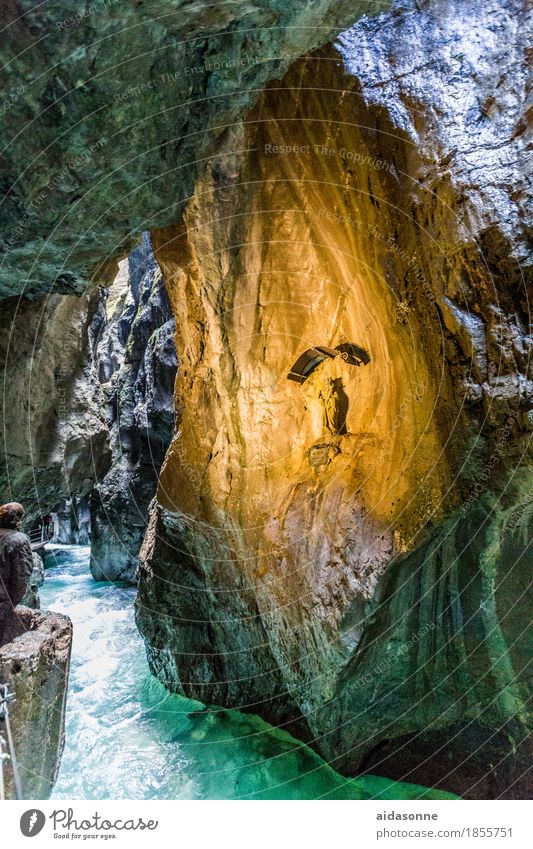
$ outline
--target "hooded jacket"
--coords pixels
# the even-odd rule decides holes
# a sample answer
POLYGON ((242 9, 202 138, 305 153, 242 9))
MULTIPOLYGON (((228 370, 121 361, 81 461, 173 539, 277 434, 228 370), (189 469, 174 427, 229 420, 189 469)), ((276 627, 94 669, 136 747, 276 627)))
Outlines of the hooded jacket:
POLYGON ((0 639, 14 607, 21 602, 26 592, 28 582, 33 570, 33 559, 30 539, 23 533, 14 528, 0 528, 0 639))

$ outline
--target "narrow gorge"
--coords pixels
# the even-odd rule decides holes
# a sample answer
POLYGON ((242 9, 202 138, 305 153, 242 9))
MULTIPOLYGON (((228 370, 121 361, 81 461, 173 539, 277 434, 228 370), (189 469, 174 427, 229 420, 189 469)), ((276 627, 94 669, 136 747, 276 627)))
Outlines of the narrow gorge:
MULTIPOLYGON (((213 710, 221 725, 237 711, 242 728, 275 726, 288 750, 300 740, 310 764, 327 763, 329 789, 341 778, 391 780, 473 799, 530 798, 530 656, 533 386, 531 370, 531 252, 530 11, 525 0, 395 0, 390 4, 337 0, 209 4, 154 1, 74 16, 65 1, 43 6, 12 0, 1 11, 6 32, 5 91, 23 90, 4 110, 0 347, 3 366, 3 501, 21 501, 28 526, 51 513, 56 544, 91 546, 70 572, 46 557, 43 596, 52 607, 51 581, 72 605, 70 581, 106 611, 118 586, 121 604, 132 606, 157 696, 166 689, 170 714, 186 699, 213 710), (81 577, 90 568, 95 596, 81 577)), ((59 763, 67 673, 41 711, 57 720, 47 743, 54 765, 32 798, 50 795, 59 763)), ((190 798, 191 788, 173 781, 182 755, 173 751, 164 791, 190 798)), ((17 643, 45 625, 36 623, 0 649, 0 672, 17 643)), ((35 698, 30 674, 16 700, 35 698)), ((52 615, 58 619, 65 635, 70 626, 65 606, 52 615)), ((65 642, 53 651, 66 664, 65 642)))

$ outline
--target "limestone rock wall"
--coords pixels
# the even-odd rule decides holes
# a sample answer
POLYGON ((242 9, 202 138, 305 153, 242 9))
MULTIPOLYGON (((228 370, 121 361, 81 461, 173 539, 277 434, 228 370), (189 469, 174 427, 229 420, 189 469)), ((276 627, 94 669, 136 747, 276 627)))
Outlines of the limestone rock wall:
POLYGON ((320 745, 343 771, 364 769, 398 778, 402 776, 458 791, 468 798, 529 798, 531 791, 529 768, 531 757, 530 730, 531 726, 529 661, 531 646, 527 612, 532 602, 529 547, 533 529, 533 502, 531 498, 531 474, 518 473, 502 496, 486 495, 446 520, 425 544, 397 562, 385 578, 375 599, 360 616, 361 644, 344 671, 338 697, 329 704, 322 724, 331 728, 320 745))
MULTIPOLYGON (((68 617, 47 611, 37 611, 18 606, 11 633, 4 635, 6 641, 0 648, 0 682, 7 683, 17 699, 10 706, 10 715, 15 751, 17 756, 23 799, 48 799, 56 777, 64 743, 64 717, 72 636, 72 625, 68 617)), ((9 763, 6 767, 6 798, 15 798, 12 773, 9 763)))
POLYGON ((174 387, 177 365, 174 337, 176 329, 160 271, 156 263, 146 233, 141 245, 130 254, 104 301, 101 329, 94 355, 108 413, 111 462, 105 475, 98 481, 91 494, 91 571, 97 580, 134 580, 139 551, 147 524, 147 508, 155 493, 159 471, 174 430, 174 387))
POLYGON ((175 222, 194 188, 198 163, 210 152, 223 129, 252 106, 268 78, 282 75, 293 59, 324 42, 363 13, 375 9, 372 0, 292 0, 257 0, 222 5, 184 0, 147 0, 141 4, 95 3, 78 10, 69 0, 37 5, 29 0, 6 0, 0 11, 5 60, 1 80, 4 97, 3 188, 0 209, 1 252, 0 261, 0 296, 84 292, 90 280, 112 283, 117 260, 125 256, 137 235, 149 228, 175 222))
POLYGON ((20 301, 13 312, 13 302, 3 304, 4 332, 2 336, 3 374, 6 402, 2 409, 5 438, 0 484, 4 500, 18 500, 24 504, 29 528, 32 518, 54 510, 58 516, 57 542, 93 545, 93 572, 100 579, 133 579, 139 550, 147 521, 147 507, 154 494, 159 470, 172 435, 174 422, 173 393, 177 364, 174 339, 175 323, 157 264, 147 236, 122 264, 121 271, 110 290, 96 289, 81 297, 52 295, 44 301, 20 301))
MULTIPOLYGON (((532 393, 527 288, 531 257, 524 252, 526 179, 522 172, 525 87, 522 33, 524 3, 471 3, 419 10, 409 3, 398 4, 392 14, 363 21, 342 37, 340 52, 323 50, 295 64, 280 83, 271 83, 247 119, 227 132, 199 182, 180 224, 152 234, 179 328, 176 408, 180 413, 179 429, 163 467, 156 505, 143 549, 137 616, 154 672, 170 687, 209 702, 252 709, 272 719, 298 722, 320 750, 345 770, 361 769, 381 738, 376 728, 366 737, 352 720, 354 709, 370 710, 374 696, 365 688, 354 690, 367 633, 372 633, 380 659, 390 651, 390 626, 400 614, 388 595, 371 632, 366 613, 381 586, 392 587, 406 556, 410 567, 437 545, 438 568, 424 565, 430 619, 414 622, 424 584, 411 585, 394 603, 406 606, 402 645, 423 626, 428 670, 414 680, 423 700, 439 676, 451 674, 459 659, 444 650, 433 669, 431 643, 463 645, 484 629, 483 650, 439 700, 428 698, 419 712, 408 691, 386 708, 388 740, 435 726, 444 740, 462 715, 468 727, 460 739, 471 749, 488 728, 486 758, 504 752, 511 775, 521 773, 512 730, 502 741, 492 732, 505 726, 524 730, 523 693, 487 706, 485 686, 494 658, 488 622, 450 612, 442 599, 442 579, 460 596, 453 574, 456 555, 444 543, 446 523, 462 504, 466 514, 454 552, 485 509, 482 493, 491 492, 501 512, 518 510, 523 500, 511 483, 517 467, 529 470, 532 393), (371 362, 357 369, 338 358, 321 365, 302 386, 286 380, 288 370, 302 351, 316 344, 334 347, 345 340, 364 346, 371 362), (332 432, 330 406, 347 409, 344 431, 332 432), (451 705, 468 679, 472 698, 463 713, 451 705), (498 82, 495 102, 486 99, 498 82)), ((504 520, 493 516, 477 547, 464 556, 466 573, 481 558, 475 580, 503 635, 508 587, 490 583, 502 560, 491 541, 504 520)), ((453 789, 468 795, 479 776, 467 768, 455 773, 453 789)), ((511 687, 512 662, 498 686, 511 687)), ((501 635, 500 651, 509 650, 509 638, 501 635)), ((468 592, 458 604, 474 604, 468 592)))
POLYGON ((437 755, 446 744, 455 791, 496 794, 499 766, 480 785, 480 770, 503 761, 509 783, 522 773, 521 739, 527 725, 521 644, 506 615, 524 588, 527 490, 531 471, 531 258, 527 242, 529 183, 525 167, 528 9, 525 0, 395 0, 391 12, 370 3, 279 3, 275 0, 225 6, 152 2, 75 16, 67 3, 35 4, 11 0, 1 10, 12 52, 5 89, 24 88, 7 108, 1 294, 25 296, 2 306, 8 444, 5 490, 37 511, 57 498, 86 500, 99 482, 93 505, 94 576, 132 579, 149 496, 171 432, 172 319, 154 268, 112 288, 104 312, 88 281, 110 282, 137 234, 149 228, 174 318, 180 371, 173 400, 179 428, 165 459, 142 551, 137 616, 153 670, 168 687, 209 702, 252 710, 278 722, 291 723, 339 768, 414 771, 427 756, 435 780, 447 785, 437 755), (371 361, 357 368, 339 357, 322 363, 302 386, 287 380, 288 370, 305 349, 349 342, 367 349, 371 361), (417 669, 399 682, 408 661, 389 663, 399 648, 417 669), (483 756, 457 765, 461 750, 473 753, 483 740, 483 756))
POLYGON ((16 500, 24 504, 29 524, 33 516, 47 513, 66 498, 86 496, 106 467, 108 430, 104 408, 104 400, 91 355, 91 322, 98 303, 98 293, 93 291, 81 297, 54 295, 38 301, 5 301, 0 308, 0 356, 4 402, 2 406, 2 423, 5 436, 0 467, 0 485, 3 501, 16 500))
POLYGON ((25 595, 21 601, 21 604, 33 609, 40 609, 39 588, 43 585, 44 579, 44 553, 42 557, 38 552, 33 552, 33 569, 28 584, 27 590, 25 595))
POLYGON ((91 490, 86 494, 80 496, 76 493, 60 502, 55 509, 57 520, 54 530, 54 541, 61 544, 90 545, 91 518, 90 507, 91 490))

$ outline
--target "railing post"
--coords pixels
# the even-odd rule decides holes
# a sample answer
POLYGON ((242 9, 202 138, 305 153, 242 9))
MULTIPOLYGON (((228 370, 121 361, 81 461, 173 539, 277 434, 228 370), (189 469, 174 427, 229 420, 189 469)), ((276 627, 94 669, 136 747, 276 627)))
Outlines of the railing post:
MULTIPOLYGON (((9 687, 6 683, 0 686, 0 718, 5 724, 6 733, 10 759, 16 800, 22 799, 22 792, 17 760, 15 754, 14 743, 10 721, 8 703, 15 700, 15 694, 9 692, 9 687)), ((4 759, 7 754, 1 753, 4 759)), ((4 786, 1 791, 5 791, 4 786)), ((2 777, 2 785, 3 783, 3 775, 2 777)))
POLYGON ((4 771, 4 759, 7 759, 7 755, 3 751, 3 746, 6 744, 3 738, 0 734, 0 801, 4 801, 5 799, 4 771))

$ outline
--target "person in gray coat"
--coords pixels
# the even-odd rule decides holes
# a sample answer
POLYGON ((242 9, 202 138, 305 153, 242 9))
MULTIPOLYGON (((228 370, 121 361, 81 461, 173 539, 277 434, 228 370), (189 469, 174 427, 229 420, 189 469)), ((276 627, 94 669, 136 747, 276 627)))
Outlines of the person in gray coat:
POLYGON ((25 511, 20 503, 11 502, 0 506, 0 645, 7 624, 13 614, 14 609, 22 600, 26 592, 29 580, 33 570, 33 560, 30 540, 27 535, 19 531, 19 527, 25 511))

